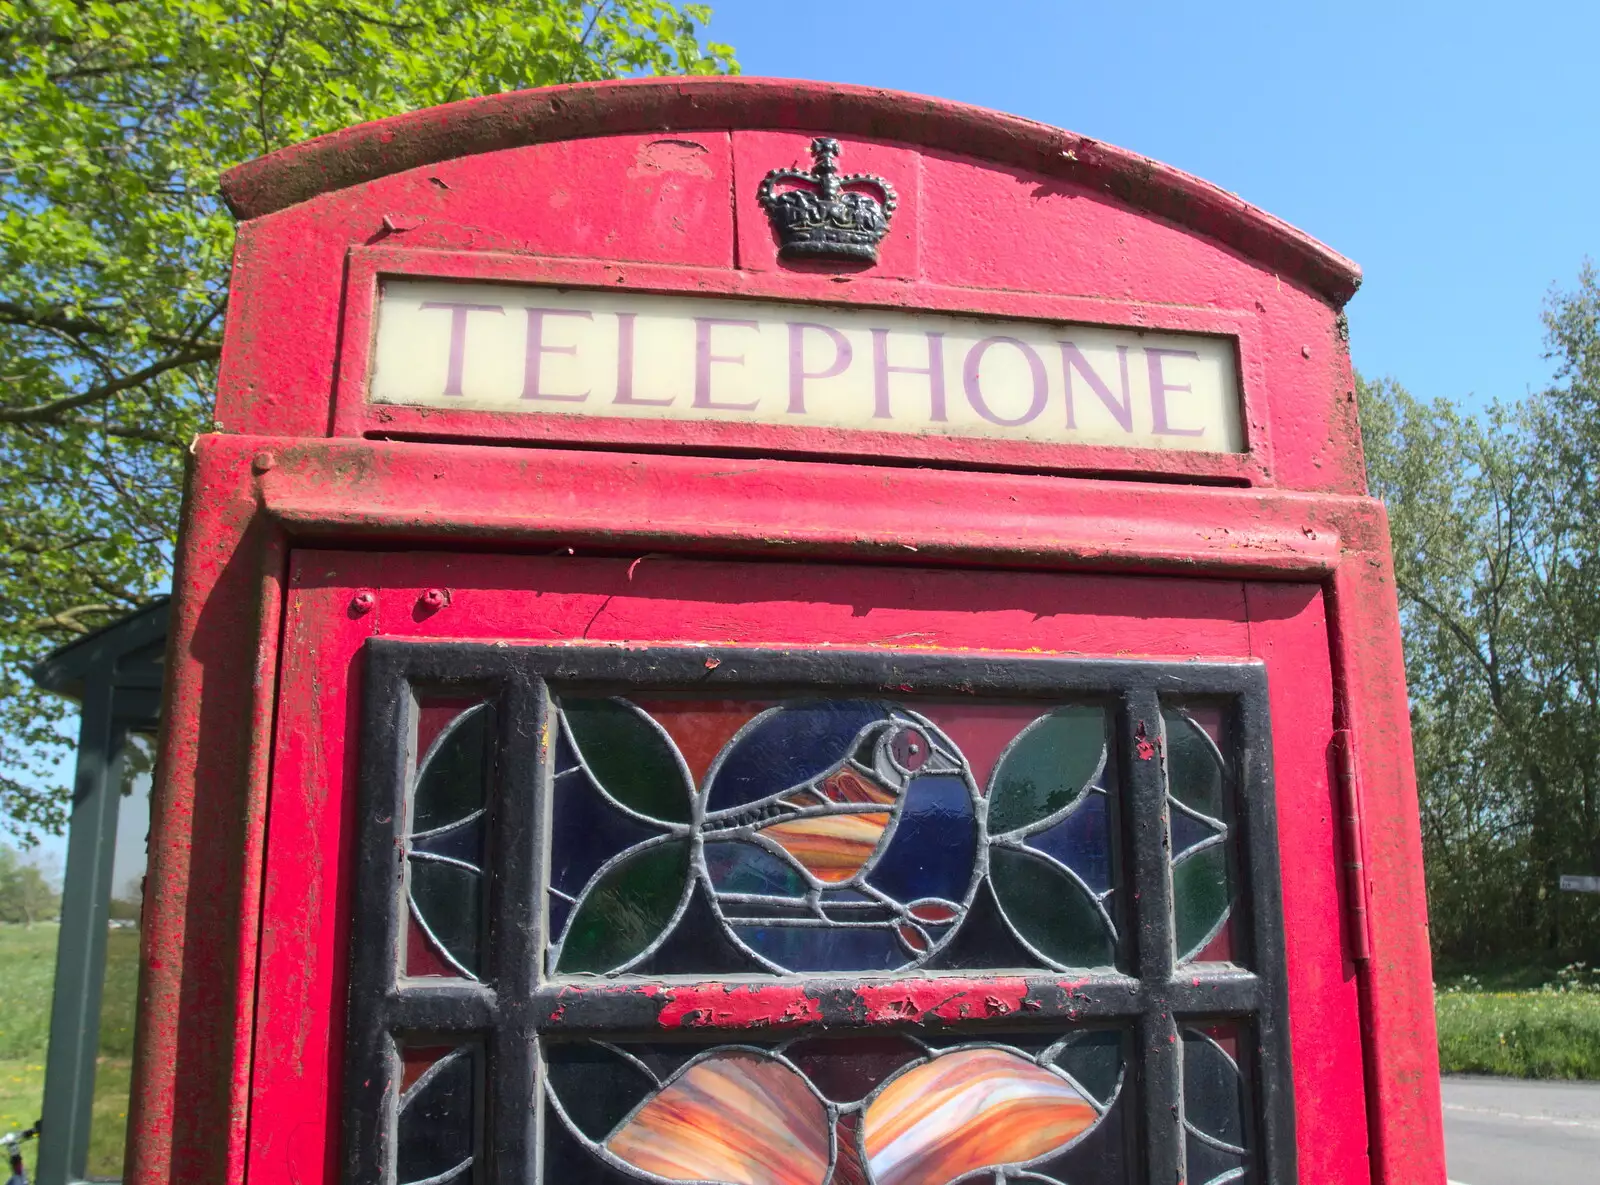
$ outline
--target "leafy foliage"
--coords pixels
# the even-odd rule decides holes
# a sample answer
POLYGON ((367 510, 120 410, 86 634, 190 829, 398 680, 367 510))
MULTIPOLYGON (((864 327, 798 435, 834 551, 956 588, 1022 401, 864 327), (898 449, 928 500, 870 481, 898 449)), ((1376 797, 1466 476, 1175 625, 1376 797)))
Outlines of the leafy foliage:
POLYGON ((60 909, 60 893, 45 869, 10 846, 0 845, 0 922, 18 924, 30 927, 38 922, 57 919, 60 909))
POLYGON ((1467 417, 1447 401, 1420 402, 1392 381, 1362 384, 1363 428, 1372 490, 1389 504, 1405 640, 1434 940, 1439 955, 1470 961, 1516 953, 1592 954, 1600 941, 1600 909, 1594 899, 1556 892, 1560 874, 1600 872, 1600 490, 1600 276, 1586 264, 1575 291, 1552 296, 1545 319, 1557 384, 1515 405, 1494 405, 1480 418, 1467 417))
POLYGON ((207 426, 228 290, 232 224, 217 195, 218 174, 228 165, 346 125, 483 93, 556 83, 648 74, 711 73, 737 69, 727 46, 699 42, 708 7, 646 0, 405 0, 0 0, 0 806, 19 835, 61 824, 61 794, 45 786, 64 748, 58 726, 70 708, 32 689, 26 669, 49 649, 148 601, 169 580, 185 445, 207 426))

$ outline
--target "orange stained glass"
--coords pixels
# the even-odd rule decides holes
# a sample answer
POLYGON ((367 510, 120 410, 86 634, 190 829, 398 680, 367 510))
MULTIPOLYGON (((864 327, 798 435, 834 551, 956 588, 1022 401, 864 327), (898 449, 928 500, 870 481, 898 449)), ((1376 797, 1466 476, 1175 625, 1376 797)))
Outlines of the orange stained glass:
POLYGON ((801 1077, 779 1061, 753 1051, 733 1050, 714 1054, 690 1066, 641 1107, 604 1145, 611 1153, 632 1166, 667 1180, 728 1182, 732 1185, 824 1185, 828 1178, 830 1151, 826 1108, 801 1077))
POLYGON ((1024 1163, 1063 1147, 1097 1123, 1098 1111, 1067 1080, 1010 1051, 993 1048, 967 1048, 936 1057, 893 1080, 867 1107, 864 1117, 864 1146, 872 1179, 879 1185, 927 1185, 955 1181, 982 1168, 1024 1163))
POLYGON ((760 834, 775 842, 791 855, 819 881, 829 884, 847 881, 861 871, 877 848, 892 816, 884 811, 810 816, 775 824, 761 830, 760 834))

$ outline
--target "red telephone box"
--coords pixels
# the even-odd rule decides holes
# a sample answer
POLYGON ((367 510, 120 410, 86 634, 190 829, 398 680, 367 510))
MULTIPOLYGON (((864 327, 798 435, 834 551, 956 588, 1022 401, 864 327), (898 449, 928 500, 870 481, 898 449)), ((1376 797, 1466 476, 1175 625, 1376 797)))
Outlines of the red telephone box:
POLYGON ((240 227, 214 433, 197 439, 175 593, 130 1160, 138 1183, 698 1182, 913 1185, 977 1182, 1409 1183, 1443 1181, 1428 946, 1401 652, 1384 513, 1366 493, 1342 307, 1360 278, 1349 261, 1229 194, 1132 153, 1005 115, 880 90, 717 78, 611 83, 493 96, 359 127, 235 168, 224 187, 240 227))

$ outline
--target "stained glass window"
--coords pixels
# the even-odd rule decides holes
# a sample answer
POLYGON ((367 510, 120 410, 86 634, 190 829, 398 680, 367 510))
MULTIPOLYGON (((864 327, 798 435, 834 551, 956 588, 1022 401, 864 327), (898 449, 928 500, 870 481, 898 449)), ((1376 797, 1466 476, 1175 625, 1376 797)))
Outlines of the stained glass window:
POLYGON ((1108 1185, 1153 1179, 1286 1183, 1294 1178, 1264 676, 1258 667, 893 655, 419 644, 370 642, 346 1096, 346 1180, 361 1185, 504 1181, 820 1185, 1108 1185))
POLYGON ((875 972, 958 967, 1066 969, 1110 966, 1116 961, 1114 799, 1105 707, 991 703, 973 720, 967 704, 856 699, 637 700, 558 695, 549 880, 549 973, 875 972))

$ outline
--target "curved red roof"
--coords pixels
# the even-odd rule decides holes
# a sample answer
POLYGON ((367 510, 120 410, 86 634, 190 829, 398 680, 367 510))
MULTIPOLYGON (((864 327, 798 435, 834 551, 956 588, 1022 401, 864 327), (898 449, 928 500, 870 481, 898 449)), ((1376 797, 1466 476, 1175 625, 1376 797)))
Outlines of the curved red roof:
POLYGON ((876 88, 776 79, 701 77, 600 82, 551 87, 476 98, 367 123, 286 148, 231 169, 222 178, 223 195, 236 218, 258 218, 328 192, 448 159, 537 143, 615 134, 717 128, 755 128, 816 131, 904 142, 1055 176, 1100 191, 1130 206, 1221 242, 1264 267, 1301 282, 1340 306, 1353 294, 1362 279, 1359 266, 1308 235, 1208 182, 1135 153, 1039 122, 950 101, 876 88))

